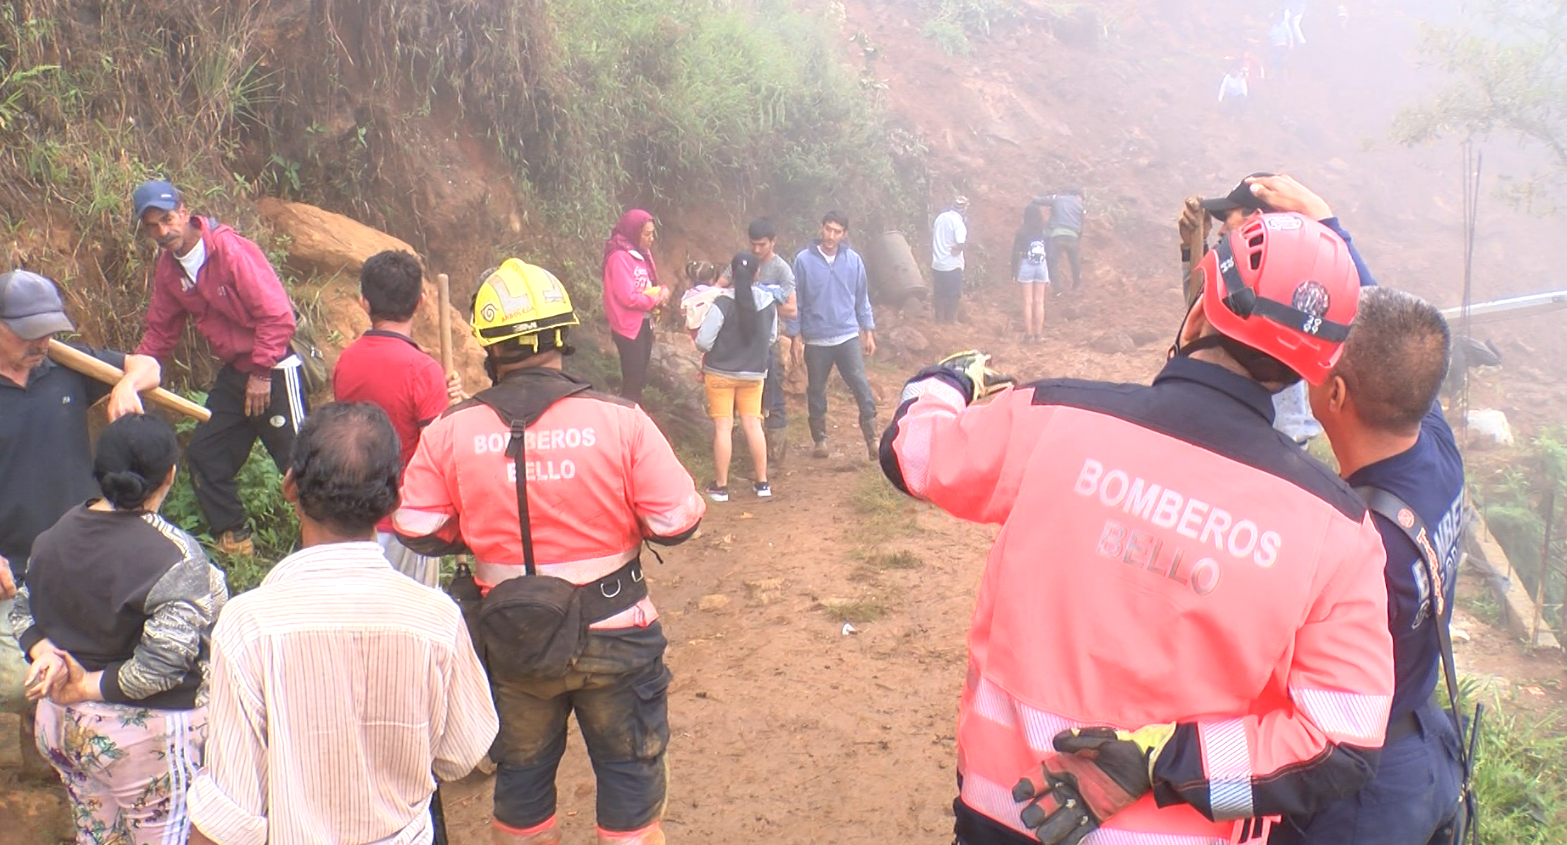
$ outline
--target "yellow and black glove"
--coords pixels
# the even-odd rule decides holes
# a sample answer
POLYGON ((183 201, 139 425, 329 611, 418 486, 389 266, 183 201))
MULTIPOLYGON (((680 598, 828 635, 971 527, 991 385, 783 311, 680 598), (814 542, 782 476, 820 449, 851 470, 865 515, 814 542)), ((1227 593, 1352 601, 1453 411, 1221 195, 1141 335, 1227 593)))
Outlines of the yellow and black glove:
POLYGON ((1052 743, 1058 753, 1042 761, 1039 776, 1024 777, 1013 789, 1013 799, 1025 804, 1020 813, 1021 820, 1044 845, 1076 845, 1093 830, 1152 791, 1152 772, 1158 756, 1175 731, 1175 724, 1158 724, 1130 732, 1100 726, 1059 732, 1052 743))
POLYGON ((1016 381, 1013 377, 997 372, 989 367, 990 355, 977 350, 965 350, 948 356, 934 365, 924 368, 909 381, 910 386, 921 380, 935 376, 959 389, 964 394, 966 403, 970 404, 1014 385, 1016 381))

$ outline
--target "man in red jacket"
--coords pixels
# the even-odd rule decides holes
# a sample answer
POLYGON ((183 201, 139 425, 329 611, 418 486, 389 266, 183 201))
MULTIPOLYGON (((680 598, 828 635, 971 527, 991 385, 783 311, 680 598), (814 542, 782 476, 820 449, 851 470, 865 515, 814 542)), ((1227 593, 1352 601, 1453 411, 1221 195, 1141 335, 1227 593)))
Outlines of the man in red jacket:
POLYGON ((213 418, 197 427, 186 450, 195 493, 217 547, 230 555, 254 553, 236 478, 258 437, 281 472, 288 459, 293 441, 307 410, 299 357, 289 351, 295 325, 291 303, 277 275, 258 246, 212 218, 190 214, 174 185, 157 179, 140 185, 132 196, 140 231, 159 246, 145 333, 136 354, 167 359, 182 334, 188 315, 223 363, 205 403, 213 418))

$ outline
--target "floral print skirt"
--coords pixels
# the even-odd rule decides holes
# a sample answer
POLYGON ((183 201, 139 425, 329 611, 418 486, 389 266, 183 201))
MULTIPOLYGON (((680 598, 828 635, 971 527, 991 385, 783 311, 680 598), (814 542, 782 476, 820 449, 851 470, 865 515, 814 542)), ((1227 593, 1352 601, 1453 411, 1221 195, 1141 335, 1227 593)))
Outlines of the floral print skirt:
POLYGON ((181 845, 187 841, 190 827, 186 799, 190 784, 201 765, 207 729, 206 707, 189 710, 158 710, 123 704, 87 702, 63 706, 44 699, 38 705, 35 741, 40 751, 60 773, 69 795, 77 833, 76 845, 181 845))

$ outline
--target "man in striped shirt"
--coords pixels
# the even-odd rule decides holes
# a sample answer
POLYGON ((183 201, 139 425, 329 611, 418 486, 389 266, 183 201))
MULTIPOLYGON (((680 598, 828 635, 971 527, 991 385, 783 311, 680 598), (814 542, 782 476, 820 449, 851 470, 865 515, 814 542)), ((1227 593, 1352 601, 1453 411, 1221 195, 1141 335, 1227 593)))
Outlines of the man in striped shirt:
POLYGON ((298 434, 282 491, 300 518, 303 549, 279 562, 257 589, 230 601, 213 633, 207 764, 194 782, 189 801, 193 845, 354 845, 427 845, 433 838, 429 809, 436 780, 466 776, 488 749, 499 727, 489 688, 458 609, 450 599, 393 571, 375 540, 375 525, 398 505, 399 442, 385 414, 373 404, 331 404, 307 419, 298 434))

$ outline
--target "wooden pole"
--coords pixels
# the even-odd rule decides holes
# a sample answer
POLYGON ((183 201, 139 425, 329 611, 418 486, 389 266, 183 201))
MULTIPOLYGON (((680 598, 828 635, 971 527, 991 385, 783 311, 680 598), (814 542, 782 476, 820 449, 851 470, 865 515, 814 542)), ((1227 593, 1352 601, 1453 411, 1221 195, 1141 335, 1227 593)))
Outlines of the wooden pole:
MULTIPOLYGON (((1534 615, 1530 638, 1530 648, 1536 647, 1544 608, 1547 598, 1547 589, 1550 571, 1550 556, 1555 506, 1555 486, 1553 485, 1547 490, 1544 506, 1544 519, 1542 547, 1540 561, 1541 565, 1537 581, 1534 615)), ((1546 479, 1550 481, 1550 472, 1545 472, 1546 479)))
POLYGON ((451 333, 450 300, 449 276, 442 272, 436 276, 438 295, 438 319, 440 347, 439 346, 440 363, 445 374, 450 375, 453 371, 453 353, 451 333))
MULTIPOLYGON (((448 274, 441 273, 436 275, 438 301, 439 349, 440 363, 444 373, 449 377, 453 371, 453 347, 451 331, 450 285, 448 274)), ((467 555, 457 555, 456 559, 459 565, 459 570, 468 563, 467 555)), ((442 840, 445 841, 444 815, 440 821, 442 840)))
MULTIPOLYGON (((125 371, 51 338, 48 350, 49 357, 58 364, 108 384, 117 384, 125 375, 125 371)), ((143 398, 165 409, 205 422, 210 419, 211 413, 208 409, 162 388, 155 388, 142 392, 143 398)))
POLYGON ((1189 233, 1185 247, 1189 258, 1186 268, 1187 274, 1184 293, 1186 306, 1189 308, 1201 295, 1201 282, 1196 270, 1201 265, 1206 247, 1206 238, 1209 227, 1209 216, 1206 210, 1201 210, 1200 224, 1189 233))

